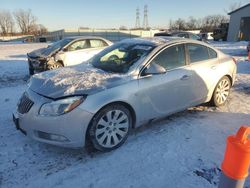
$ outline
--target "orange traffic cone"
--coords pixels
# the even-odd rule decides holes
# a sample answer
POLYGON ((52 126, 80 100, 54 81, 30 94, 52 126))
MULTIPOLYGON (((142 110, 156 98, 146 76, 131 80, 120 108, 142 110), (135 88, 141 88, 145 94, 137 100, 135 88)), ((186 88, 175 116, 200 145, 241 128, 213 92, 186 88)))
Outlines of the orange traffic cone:
POLYGON ((232 135, 227 138, 227 144, 224 159, 222 165, 222 175, 220 181, 219 188, 243 188, 245 180, 248 175, 248 171, 250 164, 250 141, 249 137, 250 133, 250 127, 248 126, 242 126, 238 131, 236 135, 232 135))

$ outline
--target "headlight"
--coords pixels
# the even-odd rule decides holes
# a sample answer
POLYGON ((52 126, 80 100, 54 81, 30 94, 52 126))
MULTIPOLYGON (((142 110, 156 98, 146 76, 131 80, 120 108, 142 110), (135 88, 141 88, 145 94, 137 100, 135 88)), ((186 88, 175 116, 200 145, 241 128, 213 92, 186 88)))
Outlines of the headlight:
POLYGON ((58 116, 67 113, 71 111, 81 104, 84 100, 84 97, 82 96, 74 96, 76 97, 71 97, 63 99, 62 99, 48 103, 43 104, 41 108, 40 107, 39 115, 44 116, 58 116))

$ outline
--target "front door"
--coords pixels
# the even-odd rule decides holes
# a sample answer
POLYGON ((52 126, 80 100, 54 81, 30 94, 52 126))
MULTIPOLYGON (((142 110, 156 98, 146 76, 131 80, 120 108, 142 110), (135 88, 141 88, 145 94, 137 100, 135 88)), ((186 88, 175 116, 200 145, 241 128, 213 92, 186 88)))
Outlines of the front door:
POLYGON ((187 65, 186 67, 185 49, 183 44, 179 44, 167 48, 162 51, 152 60, 150 64, 155 63, 165 68, 167 72, 165 74, 161 74, 142 77, 139 78, 139 96, 140 96, 144 114, 147 119, 163 116, 186 108, 190 106, 190 103, 193 99, 192 69, 191 71, 187 65))

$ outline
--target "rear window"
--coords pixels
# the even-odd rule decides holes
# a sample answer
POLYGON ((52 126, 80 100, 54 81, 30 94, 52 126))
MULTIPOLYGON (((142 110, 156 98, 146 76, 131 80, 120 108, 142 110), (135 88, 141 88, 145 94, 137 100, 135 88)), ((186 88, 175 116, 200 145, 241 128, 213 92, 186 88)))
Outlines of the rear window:
POLYGON ((209 58, 208 50, 206 46, 201 45, 197 44, 188 44, 187 47, 189 54, 190 59, 190 63, 193 63, 201 61, 208 60, 209 58))
POLYGON ((91 39, 90 42, 90 47, 93 48, 98 48, 107 46, 107 43, 101 40, 95 39, 91 39))
POLYGON ((208 47, 208 51, 210 59, 217 58, 217 54, 213 49, 209 48, 208 47))

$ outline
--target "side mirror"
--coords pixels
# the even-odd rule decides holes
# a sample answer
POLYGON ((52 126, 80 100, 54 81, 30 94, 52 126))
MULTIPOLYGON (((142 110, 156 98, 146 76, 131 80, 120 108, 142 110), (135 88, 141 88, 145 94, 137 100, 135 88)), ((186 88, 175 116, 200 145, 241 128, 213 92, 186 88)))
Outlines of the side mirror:
POLYGON ((146 69, 145 68, 142 74, 142 76, 153 75, 160 74, 164 74, 166 73, 166 69, 163 67, 157 64, 152 62, 146 69))

